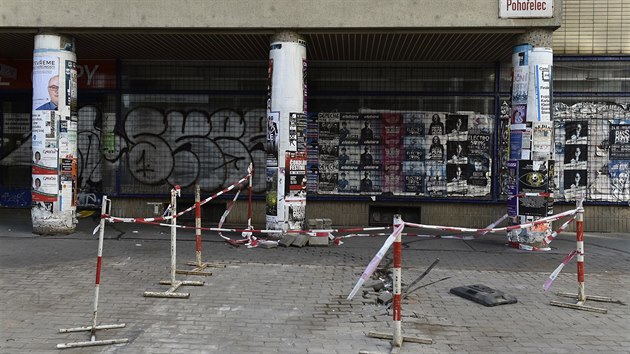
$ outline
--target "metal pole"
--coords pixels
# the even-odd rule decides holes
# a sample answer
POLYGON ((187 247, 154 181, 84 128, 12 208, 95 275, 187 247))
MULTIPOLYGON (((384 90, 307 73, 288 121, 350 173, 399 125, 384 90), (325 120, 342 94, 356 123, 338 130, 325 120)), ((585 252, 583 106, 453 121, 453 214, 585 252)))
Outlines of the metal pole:
MULTIPOLYGON (((105 222, 105 218, 100 218, 99 236, 97 258, 96 270, 95 287, 95 294, 93 308, 93 314, 91 334, 91 340, 94 341, 96 335, 98 304, 99 295, 100 277, 101 270, 102 264, 102 256, 105 222)), ((103 195, 101 211, 101 215, 105 215, 107 212, 107 197, 103 195)))
MULTIPOLYGON (((394 279, 393 284, 393 303, 392 307, 393 313, 393 324, 394 330, 392 344, 396 347, 401 347, 403 340, 402 336, 401 309, 401 280, 402 250, 401 237, 402 231, 396 237, 393 246, 393 275, 394 279)), ((393 221, 394 229, 403 223, 401 216, 402 215, 396 214, 393 221)))
POLYGON ((253 229, 252 224, 252 219, 253 211, 252 206, 253 184, 253 178, 254 170, 253 165, 251 162, 248 169, 249 175, 249 181, 248 190, 249 194, 248 207, 248 229, 253 229))
POLYGON ((196 264, 199 268, 203 267, 201 256, 202 247, 201 224, 201 216, 200 193, 200 185, 196 183, 195 188, 195 209, 196 217, 195 221, 196 231, 196 260, 197 264, 196 264))
POLYGON ((577 201, 576 226, 577 254, 577 266, 578 288, 578 303, 583 304, 586 300, 584 280, 584 217, 583 200, 581 199, 577 201))
MULTIPOLYGON (((176 220, 174 216, 171 220, 171 284, 174 285, 176 284, 176 278, 175 280, 176 270, 176 220)), ((171 191, 171 211, 173 216, 177 215, 177 197, 180 192, 179 186, 175 186, 171 191)))

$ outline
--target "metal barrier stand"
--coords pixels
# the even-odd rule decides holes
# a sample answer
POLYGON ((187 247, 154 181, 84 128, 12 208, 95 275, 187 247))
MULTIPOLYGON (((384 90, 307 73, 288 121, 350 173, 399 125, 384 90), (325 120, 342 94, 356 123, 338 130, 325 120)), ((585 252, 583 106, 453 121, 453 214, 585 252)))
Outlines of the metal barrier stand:
MULTIPOLYGON (((102 254, 104 234, 105 219, 101 217, 99 227, 99 235, 97 261, 95 287, 95 294, 94 299, 92 325, 90 326, 62 329, 59 330, 60 333, 67 333, 87 331, 91 332, 90 341, 74 342, 58 344, 56 348, 61 349, 94 346, 117 344, 128 343, 128 338, 103 340, 96 340, 96 331, 98 330, 122 328, 126 326, 125 324, 97 325, 97 319, 99 292, 101 267, 102 267, 102 254)), ((103 196, 101 212, 101 216, 107 213, 107 196, 103 196)))
MULTIPOLYGON (((404 342, 410 342, 424 344, 433 344, 432 339, 424 339, 406 336, 402 336, 402 312, 401 308, 402 266, 402 247, 401 238, 402 230, 397 235, 393 244, 393 301, 392 305, 393 317, 393 334, 376 332, 370 332, 366 335, 373 338, 388 339, 392 339, 392 353, 397 353, 404 342)), ((395 231, 400 225, 404 224, 400 214, 395 214, 393 223, 395 231)))
MULTIPOLYGON (((189 298, 190 294, 189 293, 175 292, 181 286, 204 286, 204 281, 177 281, 175 277, 176 273, 176 219, 174 216, 171 220, 171 281, 163 280, 158 283, 165 285, 172 285, 166 292, 155 292, 145 291, 143 295, 145 297, 174 298, 189 298)), ((172 215, 177 215, 177 198, 180 194, 180 187, 175 185, 175 188, 171 190, 171 197, 172 215)))
POLYGON ((584 216, 583 199, 577 200, 576 228, 577 252, 577 263, 578 293, 557 293, 558 296, 573 298, 577 300, 577 303, 570 303, 555 301, 550 302, 551 305, 556 306, 599 313, 606 314, 608 310, 600 308, 584 305, 587 300, 603 302, 619 303, 619 301, 607 297, 597 296, 589 296, 585 295, 584 272, 584 216))
POLYGON ((187 262, 186 264, 190 266, 194 266, 195 268, 191 270, 176 270, 177 275, 178 274, 206 276, 211 276, 212 272, 205 272, 204 269, 208 267, 221 268, 225 268, 224 264, 202 262, 202 257, 201 253, 202 249, 202 241, 201 228, 202 224, 201 219, 200 190, 199 184, 195 184, 195 213, 196 253, 196 262, 187 262))

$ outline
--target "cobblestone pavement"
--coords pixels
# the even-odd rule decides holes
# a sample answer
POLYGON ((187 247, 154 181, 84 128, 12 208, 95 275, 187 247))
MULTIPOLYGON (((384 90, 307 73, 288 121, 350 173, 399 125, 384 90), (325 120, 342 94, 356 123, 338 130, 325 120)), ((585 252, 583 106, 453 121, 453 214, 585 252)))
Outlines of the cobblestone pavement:
MULTIPOLYGON (((169 278, 170 246, 169 229, 135 224, 107 224, 103 256, 98 322, 103 324, 126 323, 126 328, 97 332, 98 339, 130 338, 128 344, 62 350, 72 353, 390 353, 390 341, 366 337, 368 331, 391 332, 391 315, 384 305, 376 304, 374 296, 346 298, 364 268, 385 240, 385 236, 349 238, 342 246, 263 249, 235 248, 220 240, 216 235, 205 235, 203 255, 205 261, 224 263, 227 267, 209 269, 214 275, 207 277, 177 275, 178 280, 205 280, 205 286, 179 288, 190 293, 190 299, 163 299, 142 297, 143 291, 164 291, 167 287, 157 281, 169 278)), ((575 246, 574 235, 566 233, 553 242, 551 252, 527 252, 506 247, 502 235, 488 235, 476 241, 464 241, 407 237, 403 239, 403 282, 409 283, 419 275, 438 257, 441 261, 420 284, 451 277, 411 294, 403 303, 403 335, 434 339, 432 345, 404 343, 400 353, 502 353, 511 352, 534 353, 630 353, 630 306, 588 301, 589 305, 608 309, 607 315, 549 306, 551 300, 562 300, 553 291, 575 292, 577 288, 575 260, 568 264, 547 293, 541 287, 549 275, 575 246), (449 293, 450 288, 470 284, 483 284, 515 296, 519 303, 487 308, 449 293)), ((77 232, 73 235, 40 237, 30 234, 29 215, 0 213, 0 353, 57 353, 56 344, 88 340, 88 333, 59 334, 57 329, 89 325, 92 317, 97 239, 90 234, 97 221, 83 218, 77 232)), ((586 294, 607 296, 626 303, 630 301, 630 234, 586 234, 586 294)), ((179 265, 194 258, 193 234, 180 231, 177 247, 179 265)))

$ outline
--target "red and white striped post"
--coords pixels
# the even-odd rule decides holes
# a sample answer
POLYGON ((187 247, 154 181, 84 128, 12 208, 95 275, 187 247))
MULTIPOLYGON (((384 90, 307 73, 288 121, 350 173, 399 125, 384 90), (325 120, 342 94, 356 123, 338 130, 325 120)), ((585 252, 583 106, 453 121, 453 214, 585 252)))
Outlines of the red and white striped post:
POLYGON ((580 200, 577 205, 576 222, 577 260, 577 268, 578 290, 578 304, 583 304, 586 300, 584 281, 584 214, 584 210, 582 206, 582 200, 580 200))
MULTIPOLYGON (((95 291, 93 306, 93 312, 92 325, 87 327, 81 327, 65 329, 60 329, 60 333, 66 333, 84 331, 90 331, 90 341, 69 343, 58 344, 56 348, 61 349, 80 347, 128 343, 128 338, 118 339, 102 340, 96 341, 96 331, 103 329, 114 329, 126 327, 125 323, 119 324, 97 326, 97 319, 101 271, 102 265, 102 255, 105 223, 105 219, 101 217, 99 227, 99 235, 96 268, 95 291)), ((103 196, 101 212, 101 216, 107 214, 107 197, 103 196)))
POLYGON ((143 296, 148 297, 176 298, 188 298, 190 294, 188 293, 179 293, 175 291, 181 286, 204 286, 204 281, 176 281, 176 251, 177 209, 177 197, 181 195, 181 191, 180 186, 176 185, 171 191, 171 212, 173 217, 171 219, 171 260, 170 265, 171 271, 170 273, 171 277, 170 281, 161 281, 158 283, 165 285, 172 285, 166 292, 150 292, 148 291, 144 292, 143 296))
MULTIPOLYGON (((402 249, 401 236, 402 232, 397 234, 397 235, 393 244, 393 300, 392 304, 393 318, 393 337, 392 344, 396 347, 401 347, 403 342, 402 333, 402 324, 401 317, 402 319, 401 302, 401 288, 402 284, 401 280, 402 274, 401 268, 402 264, 402 249)), ((402 215, 396 214, 393 221, 394 229, 403 223, 401 216, 402 215)))
POLYGON ((176 274, 211 276, 213 273, 204 271, 205 267, 221 267, 225 268, 225 265, 208 263, 204 263, 202 260, 202 231, 201 208, 201 203, 200 186, 197 182, 195 185, 195 234, 196 256, 196 260, 193 262, 187 262, 187 265, 196 267, 191 270, 176 270, 176 274))
POLYGON ((425 344, 432 344, 432 340, 407 336, 402 336, 402 311, 401 307, 402 295, 402 245, 401 238, 404 228, 404 222, 399 214, 395 214, 393 220, 394 232, 379 251, 355 286, 355 287, 347 299, 351 299, 364 282, 371 274, 367 269, 371 269, 372 273, 392 243, 393 245, 393 297, 392 301, 393 321, 393 334, 377 332, 369 332, 367 336, 375 338, 391 339, 393 348, 401 348, 404 341, 425 344), (390 241, 392 236, 395 236, 393 241, 390 241))
POLYGON ((249 175, 248 194, 248 229, 253 229, 252 222, 253 210, 252 206, 253 184, 254 169, 252 163, 249 164, 248 171, 249 175))
POLYGON ((202 249, 201 222, 201 216, 200 193, 200 185, 196 183, 195 188, 195 223, 196 231, 195 229, 196 237, 196 266, 200 268, 203 266, 202 261, 201 253, 202 249))
POLYGON ((578 290, 578 294, 566 293, 556 293, 560 296, 573 298, 577 298, 577 303, 573 304, 556 301, 551 301, 550 304, 556 306, 601 313, 606 315, 607 309, 599 308, 585 305, 586 300, 590 300, 604 302, 618 302, 612 298, 606 297, 589 295, 588 297, 585 293, 585 286, 584 247, 584 216, 583 199, 581 199, 576 202, 576 208, 577 210, 575 218, 576 222, 576 236, 577 246, 576 250, 577 254, 577 270, 578 290))

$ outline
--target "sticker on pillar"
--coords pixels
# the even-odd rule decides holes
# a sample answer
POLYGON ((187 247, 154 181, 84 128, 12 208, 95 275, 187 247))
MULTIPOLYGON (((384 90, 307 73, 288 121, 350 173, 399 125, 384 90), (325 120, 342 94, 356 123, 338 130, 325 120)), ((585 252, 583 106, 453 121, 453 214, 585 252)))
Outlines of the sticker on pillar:
MULTIPOLYGON (((296 152, 306 152, 306 127, 307 123, 306 120, 306 116, 302 113, 290 113, 291 118, 292 116, 292 121, 295 121, 296 125, 296 152)), ((339 128, 338 123, 334 128, 335 135, 339 134, 338 133, 339 128)))
POLYGON ((288 224, 288 229, 293 230, 299 230, 303 229, 305 222, 306 217, 305 213, 306 209, 306 198, 287 198, 285 201, 285 211, 286 213, 285 218, 288 224))
POLYGON ((266 147, 268 166, 277 166, 277 161, 279 141, 279 112, 269 112, 267 115, 267 130, 266 147))
POLYGON ((59 73, 59 57, 39 57, 35 56, 33 60, 33 72, 32 76, 33 82, 33 91, 32 110, 57 110, 59 103, 59 90, 60 86, 59 73))
POLYGON ((289 117, 289 121, 288 129, 289 127, 288 145, 286 149, 287 152, 296 152, 298 143, 297 144, 298 136, 297 129, 298 131, 297 122, 297 116, 290 113, 289 117))
MULTIPOLYGON (((530 72, 530 76, 535 78, 535 82, 533 83, 534 91, 534 95, 531 95, 531 90, 529 91, 528 100, 528 105, 530 108, 527 119, 529 121, 551 121, 551 65, 535 65, 530 72)), ((530 88, 532 87, 532 83, 530 81, 530 88)))
POLYGON ((33 202, 56 202, 58 195, 58 175, 33 174, 32 177, 33 181, 32 186, 32 198, 33 202))
POLYGON ((287 180, 285 184, 285 198, 295 198, 297 197, 306 198, 306 162, 307 162, 305 153, 293 153, 287 154, 286 158, 287 180))
POLYGON ((267 183, 266 192, 266 214, 276 216, 277 214, 277 205, 278 173, 278 167, 266 167, 266 185, 267 183))
POLYGON ((512 104, 511 124, 521 124, 525 122, 527 111, 527 105, 525 104, 512 104))
POLYGON ((272 90, 273 64, 273 59, 269 59, 268 64, 268 76, 267 80, 268 84, 267 93, 267 105, 266 110, 268 114, 271 110, 272 102, 272 90))
POLYGON ((541 160, 546 161, 552 158, 552 146, 553 127, 552 122, 532 122, 532 160, 541 160))
POLYGON ((303 59, 302 64, 302 72, 303 94, 303 112, 307 112, 308 110, 308 87, 307 83, 308 63, 306 59, 303 59))
POLYGON ((45 148, 41 149, 34 149, 33 157, 32 174, 48 174, 57 175, 57 160, 58 156, 56 148, 45 148))
POLYGON ((65 98, 65 104, 70 107, 70 114, 76 116, 77 114, 77 64, 72 61, 66 60, 65 65, 65 78, 66 82, 65 87, 66 87, 65 98))
POLYGON ((507 205, 507 211, 509 216, 514 217, 518 216, 518 201, 516 196, 518 193, 518 182, 517 178, 518 172, 518 161, 514 160, 509 160, 506 164, 507 169, 505 174, 503 176, 504 180, 502 182, 506 187, 507 192, 508 196, 507 205))

